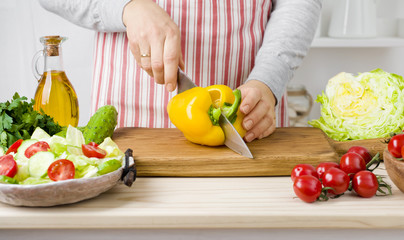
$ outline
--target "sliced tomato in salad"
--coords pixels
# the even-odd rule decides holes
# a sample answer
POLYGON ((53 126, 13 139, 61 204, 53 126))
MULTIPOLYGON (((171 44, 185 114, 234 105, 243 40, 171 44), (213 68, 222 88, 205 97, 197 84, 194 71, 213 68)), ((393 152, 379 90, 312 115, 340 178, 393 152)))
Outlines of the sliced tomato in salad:
POLYGON ((60 159, 58 160, 53 162, 49 167, 47 172, 49 177, 52 181, 59 181, 64 180, 73 179, 75 174, 75 167, 72 161, 65 159, 60 159))
POLYGON ((105 150, 102 149, 97 146, 95 146, 88 144, 82 144, 82 151, 85 156, 90 158, 91 157, 100 158, 104 158, 106 155, 107 154, 105 150))
POLYGON ((88 145, 96 147, 100 146, 96 143, 94 142, 93 142, 89 142, 88 145))
POLYGON ((23 141, 23 139, 19 139, 10 146, 7 151, 6 154, 12 153, 16 153, 18 149, 23 141))
POLYGON ((17 172, 18 169, 17 164, 12 155, 5 155, 0 157, 0 175, 3 175, 11 178, 15 176, 17 172))
POLYGON ((28 158, 32 157, 32 156, 38 152, 44 151, 48 151, 50 148, 49 144, 47 142, 43 141, 39 141, 29 146, 25 151, 25 156, 28 158))

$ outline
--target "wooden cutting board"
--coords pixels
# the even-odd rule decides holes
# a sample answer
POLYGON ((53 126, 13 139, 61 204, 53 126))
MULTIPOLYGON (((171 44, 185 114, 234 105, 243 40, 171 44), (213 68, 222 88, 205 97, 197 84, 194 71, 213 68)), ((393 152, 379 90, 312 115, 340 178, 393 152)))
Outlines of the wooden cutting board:
POLYGON ((330 161, 339 161, 338 157, 323 132, 315 128, 279 128, 270 136, 247 144, 255 159, 250 159, 234 152, 225 146, 211 147, 194 144, 185 139, 182 133, 177 128, 163 129, 137 128, 119 128, 114 132, 113 139, 124 152, 128 148, 132 148, 138 171, 138 176, 180 176, 184 177, 219 176, 272 176, 289 175, 295 164, 306 163, 316 165, 321 162, 330 161))

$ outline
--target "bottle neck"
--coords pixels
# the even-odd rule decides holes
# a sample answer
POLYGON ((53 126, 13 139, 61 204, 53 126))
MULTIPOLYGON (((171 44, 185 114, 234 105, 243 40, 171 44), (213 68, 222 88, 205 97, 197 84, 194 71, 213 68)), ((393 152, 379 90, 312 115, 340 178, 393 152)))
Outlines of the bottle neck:
POLYGON ((46 46, 45 51, 44 49, 45 58, 45 62, 44 69, 46 72, 54 70, 60 71, 64 71, 63 63, 62 58, 62 50, 60 46, 50 45, 52 46, 46 46))

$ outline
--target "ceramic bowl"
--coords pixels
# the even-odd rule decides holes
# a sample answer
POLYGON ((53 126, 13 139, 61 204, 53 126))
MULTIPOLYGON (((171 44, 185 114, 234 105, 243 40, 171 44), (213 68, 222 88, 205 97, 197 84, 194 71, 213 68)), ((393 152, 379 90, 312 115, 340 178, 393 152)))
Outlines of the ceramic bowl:
POLYGON ((15 206, 40 207, 47 207, 74 203, 95 197, 107 191, 119 183, 123 181, 124 184, 130 187, 136 178, 136 165, 132 155, 132 150, 128 149, 125 153, 125 161, 124 166, 115 171, 101 176, 90 178, 73 179, 56 182, 32 185, 4 184, 0 182, 0 202, 15 206))
POLYGON ((393 183, 400 189, 400 191, 404 193, 404 160, 398 160, 390 154, 390 152, 386 149, 384 152, 383 157, 384 163, 388 174, 393 183))
POLYGON ((113 172, 98 177, 83 179, 75 179, 43 184, 34 185, 0 184, 0 202, 15 206, 42 207, 46 207, 58 205, 74 203, 87 199, 95 197, 115 186, 121 178, 123 169, 121 168, 113 172))

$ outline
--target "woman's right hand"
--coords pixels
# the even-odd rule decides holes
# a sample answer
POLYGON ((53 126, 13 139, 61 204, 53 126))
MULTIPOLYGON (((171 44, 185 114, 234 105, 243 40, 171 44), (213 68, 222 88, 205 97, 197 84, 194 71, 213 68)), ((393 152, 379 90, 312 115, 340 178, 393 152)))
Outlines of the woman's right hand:
POLYGON ((177 82, 177 73, 178 67, 183 69, 184 65, 181 50, 181 35, 177 25, 161 7, 151 0, 135 0, 128 3, 125 7, 123 13, 123 23, 125 24, 131 52, 134 56, 137 62, 150 76, 154 77, 154 81, 159 84, 165 84, 167 90, 171 92, 175 90, 177 82))

